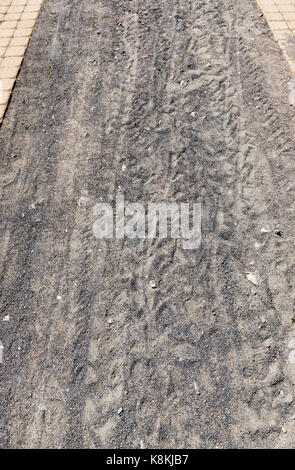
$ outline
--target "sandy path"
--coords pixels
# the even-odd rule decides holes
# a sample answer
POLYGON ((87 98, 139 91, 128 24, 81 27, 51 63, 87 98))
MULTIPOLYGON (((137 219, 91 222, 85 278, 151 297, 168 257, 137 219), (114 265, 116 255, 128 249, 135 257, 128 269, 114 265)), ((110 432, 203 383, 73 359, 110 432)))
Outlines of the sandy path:
POLYGON ((238 5, 229 0, 137 0, 120 2, 113 0, 45 0, 1 131, 0 330, 5 362, 1 365, 0 436, 2 447, 157 447, 286 447, 295 445, 295 367, 288 359, 288 344, 293 338, 295 252, 294 247, 294 110, 288 105, 289 70, 254 0, 247 0, 238 5), (128 201, 202 202, 202 248, 188 252, 172 240, 97 241, 92 234, 92 207, 99 201, 113 202, 120 187, 128 201), (246 272, 256 272, 260 286, 254 287, 246 278, 246 272), (157 289, 150 288, 150 279, 157 280, 157 289))

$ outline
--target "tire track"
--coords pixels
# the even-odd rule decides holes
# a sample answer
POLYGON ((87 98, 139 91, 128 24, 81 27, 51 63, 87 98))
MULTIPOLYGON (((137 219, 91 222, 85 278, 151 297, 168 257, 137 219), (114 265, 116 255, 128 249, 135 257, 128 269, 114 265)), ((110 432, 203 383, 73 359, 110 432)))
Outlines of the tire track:
POLYGON ((15 95, 1 129, 7 137, 1 158, 5 182, 12 182, 3 188, 1 233, 3 262, 1 285, 1 313, 11 315, 12 322, 0 324, 7 362, 3 369, 3 416, 1 432, 3 447, 180 448, 243 447, 287 447, 293 444, 292 431, 294 371, 287 360, 289 342, 293 335, 290 322, 294 306, 292 234, 294 230, 292 210, 293 196, 293 113, 278 86, 285 72, 283 61, 273 72, 261 50, 269 50, 278 58, 278 52, 252 0, 238 6, 229 1, 123 1, 106 0, 66 4, 59 0, 45 4, 36 43, 28 51, 15 95), (100 243, 92 236, 93 206, 100 201, 114 203, 119 189, 130 202, 202 202, 203 242, 198 251, 185 251, 176 240, 110 240, 100 243), (256 271, 261 285, 252 289, 245 275, 250 271, 256 271), (38 59, 40 66, 33 80, 25 64, 38 59), (22 141, 21 159, 8 159, 22 141), (63 7, 56 26, 50 18, 63 7), (33 103, 31 91, 44 97, 33 103), (261 227, 271 227, 271 233, 261 234, 261 227), (29 122, 27 134, 19 123, 29 122), (23 99, 28 104, 24 112, 20 105, 23 99), (283 236, 275 235, 274 228, 282 230, 283 236), (258 37, 252 42, 252 29, 258 37), (37 42, 44 51, 40 57, 37 42))

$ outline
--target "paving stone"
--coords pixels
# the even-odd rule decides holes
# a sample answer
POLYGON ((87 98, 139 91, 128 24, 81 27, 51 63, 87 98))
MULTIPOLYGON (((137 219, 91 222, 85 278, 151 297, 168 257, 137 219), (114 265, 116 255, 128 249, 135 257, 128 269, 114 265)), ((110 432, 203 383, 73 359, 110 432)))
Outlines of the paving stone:
POLYGON ((4 58, 1 63, 1 67, 19 67, 22 61, 23 57, 4 57, 4 58))
POLYGON ((13 5, 15 6, 10 6, 7 12, 8 13, 17 13, 22 12, 24 11, 24 7, 23 5, 21 6, 17 6, 13 5))
POLYGON ((1 23, 0 28, 1 29, 9 29, 16 28, 17 26, 17 21, 5 21, 5 20, 1 23))
POLYGON ((257 0, 257 2, 267 20, 275 38, 277 41, 284 55, 287 60, 292 71, 295 72, 295 0, 257 0))
POLYGON ((8 37, 12 37, 14 33, 15 30, 13 29, 0 29, 0 38, 4 37, 4 38, 8 37))
POLYGON ((35 24, 36 21, 34 20, 22 20, 18 22, 18 27, 21 28, 33 28, 35 24))
POLYGON ((12 46, 27 46, 30 38, 28 37, 14 37, 12 38, 11 39, 9 45, 12 46))
POLYGON ((0 45, 1 47, 5 47, 8 46, 10 39, 11 38, 0 38, 0 45))
POLYGON ((38 12, 25 12, 27 13, 23 12, 21 16, 21 20, 30 20, 37 19, 38 15, 38 12))
POLYGON ((19 57, 19 56, 23 57, 25 53, 26 47, 24 46, 10 46, 6 49, 5 56, 12 57, 19 57))
POLYGON ((284 21, 269 21, 269 24, 272 30, 281 30, 288 29, 288 26, 286 22, 284 21))
POLYGON ((5 15, 5 19, 8 21, 12 21, 19 20, 21 16, 22 13, 20 12, 16 13, 8 13, 5 15))
POLYGON ((289 30, 283 30, 273 31, 274 36, 276 40, 285 39, 289 40, 289 41, 294 39, 294 36, 291 30, 287 29, 289 30))
POLYGON ((295 5, 293 4, 289 4, 285 5, 282 5, 278 6, 279 11, 282 12, 295 12, 295 5))
POLYGON ((284 18, 286 21, 291 20, 295 20, 295 12, 284 12, 282 13, 284 18))
POLYGON ((279 12, 267 12, 269 13, 265 13, 265 16, 268 21, 283 21, 284 19, 283 15, 279 12))
POLYGON ((1 123, 6 109, 6 105, 0 105, 0 123, 1 123))
POLYGON ((15 80, 13 79, 2 79, 1 82, 2 90, 5 91, 10 91, 13 87, 15 80))
MULTIPOLYGON (((32 28, 17 28, 14 33, 14 37, 26 37, 31 36, 32 32, 32 28)), ((0 31, 1 33, 1 29, 0 31)))
POLYGON ((2 67, 1 63, 0 65, 0 79, 3 79, 16 78, 19 68, 20 67, 2 67))
POLYGON ((0 0, 0 85, 1 89, 0 100, 0 123, 2 120, 11 92, 28 44, 43 1, 44 0, 0 0))
POLYGON ((12 0, 11 5, 15 6, 14 5, 18 6, 21 5, 26 5, 27 1, 28 0, 12 0))
POLYGON ((8 102, 10 95, 10 90, 8 91, 2 91, 0 94, 0 105, 6 105, 8 102))
POLYGON ((41 4, 29 4, 25 6, 24 11, 27 12, 35 12, 40 10, 41 6, 41 4))
POLYGON ((274 12, 278 11, 278 7, 276 5, 273 1, 263 0, 257 0, 259 5, 265 14, 265 12, 274 12))

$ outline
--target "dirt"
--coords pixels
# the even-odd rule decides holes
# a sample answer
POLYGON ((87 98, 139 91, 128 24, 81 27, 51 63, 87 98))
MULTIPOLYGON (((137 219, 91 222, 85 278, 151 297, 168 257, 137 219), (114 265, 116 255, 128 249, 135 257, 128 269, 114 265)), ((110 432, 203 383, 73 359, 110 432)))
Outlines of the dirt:
POLYGON ((228 0, 103 0, 45 0, 1 129, 0 182, 1 201, 0 244, 1 297, 0 302, 0 339, 4 346, 0 393, 0 444, 2 448, 283 448, 295 446, 295 405, 294 324, 295 223, 294 150, 295 111, 288 99, 291 74, 281 52, 254 0, 235 2, 228 0), (113 203, 119 189, 130 202, 200 202, 202 206, 202 244, 197 250, 184 250, 178 240, 97 240, 93 234, 93 208, 99 201, 113 203))

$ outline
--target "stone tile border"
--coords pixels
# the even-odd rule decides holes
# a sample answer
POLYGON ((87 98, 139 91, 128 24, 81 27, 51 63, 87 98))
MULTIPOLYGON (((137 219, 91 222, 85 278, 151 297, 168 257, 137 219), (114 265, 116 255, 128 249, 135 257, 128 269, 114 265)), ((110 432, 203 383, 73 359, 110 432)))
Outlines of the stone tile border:
POLYGON ((257 2, 267 20, 269 25, 285 56, 293 73, 295 73, 295 0, 257 0, 257 2))
POLYGON ((28 44, 40 9, 42 4, 43 0, 0 0, 0 122, 1 124, 10 96, 11 92, 28 44))

